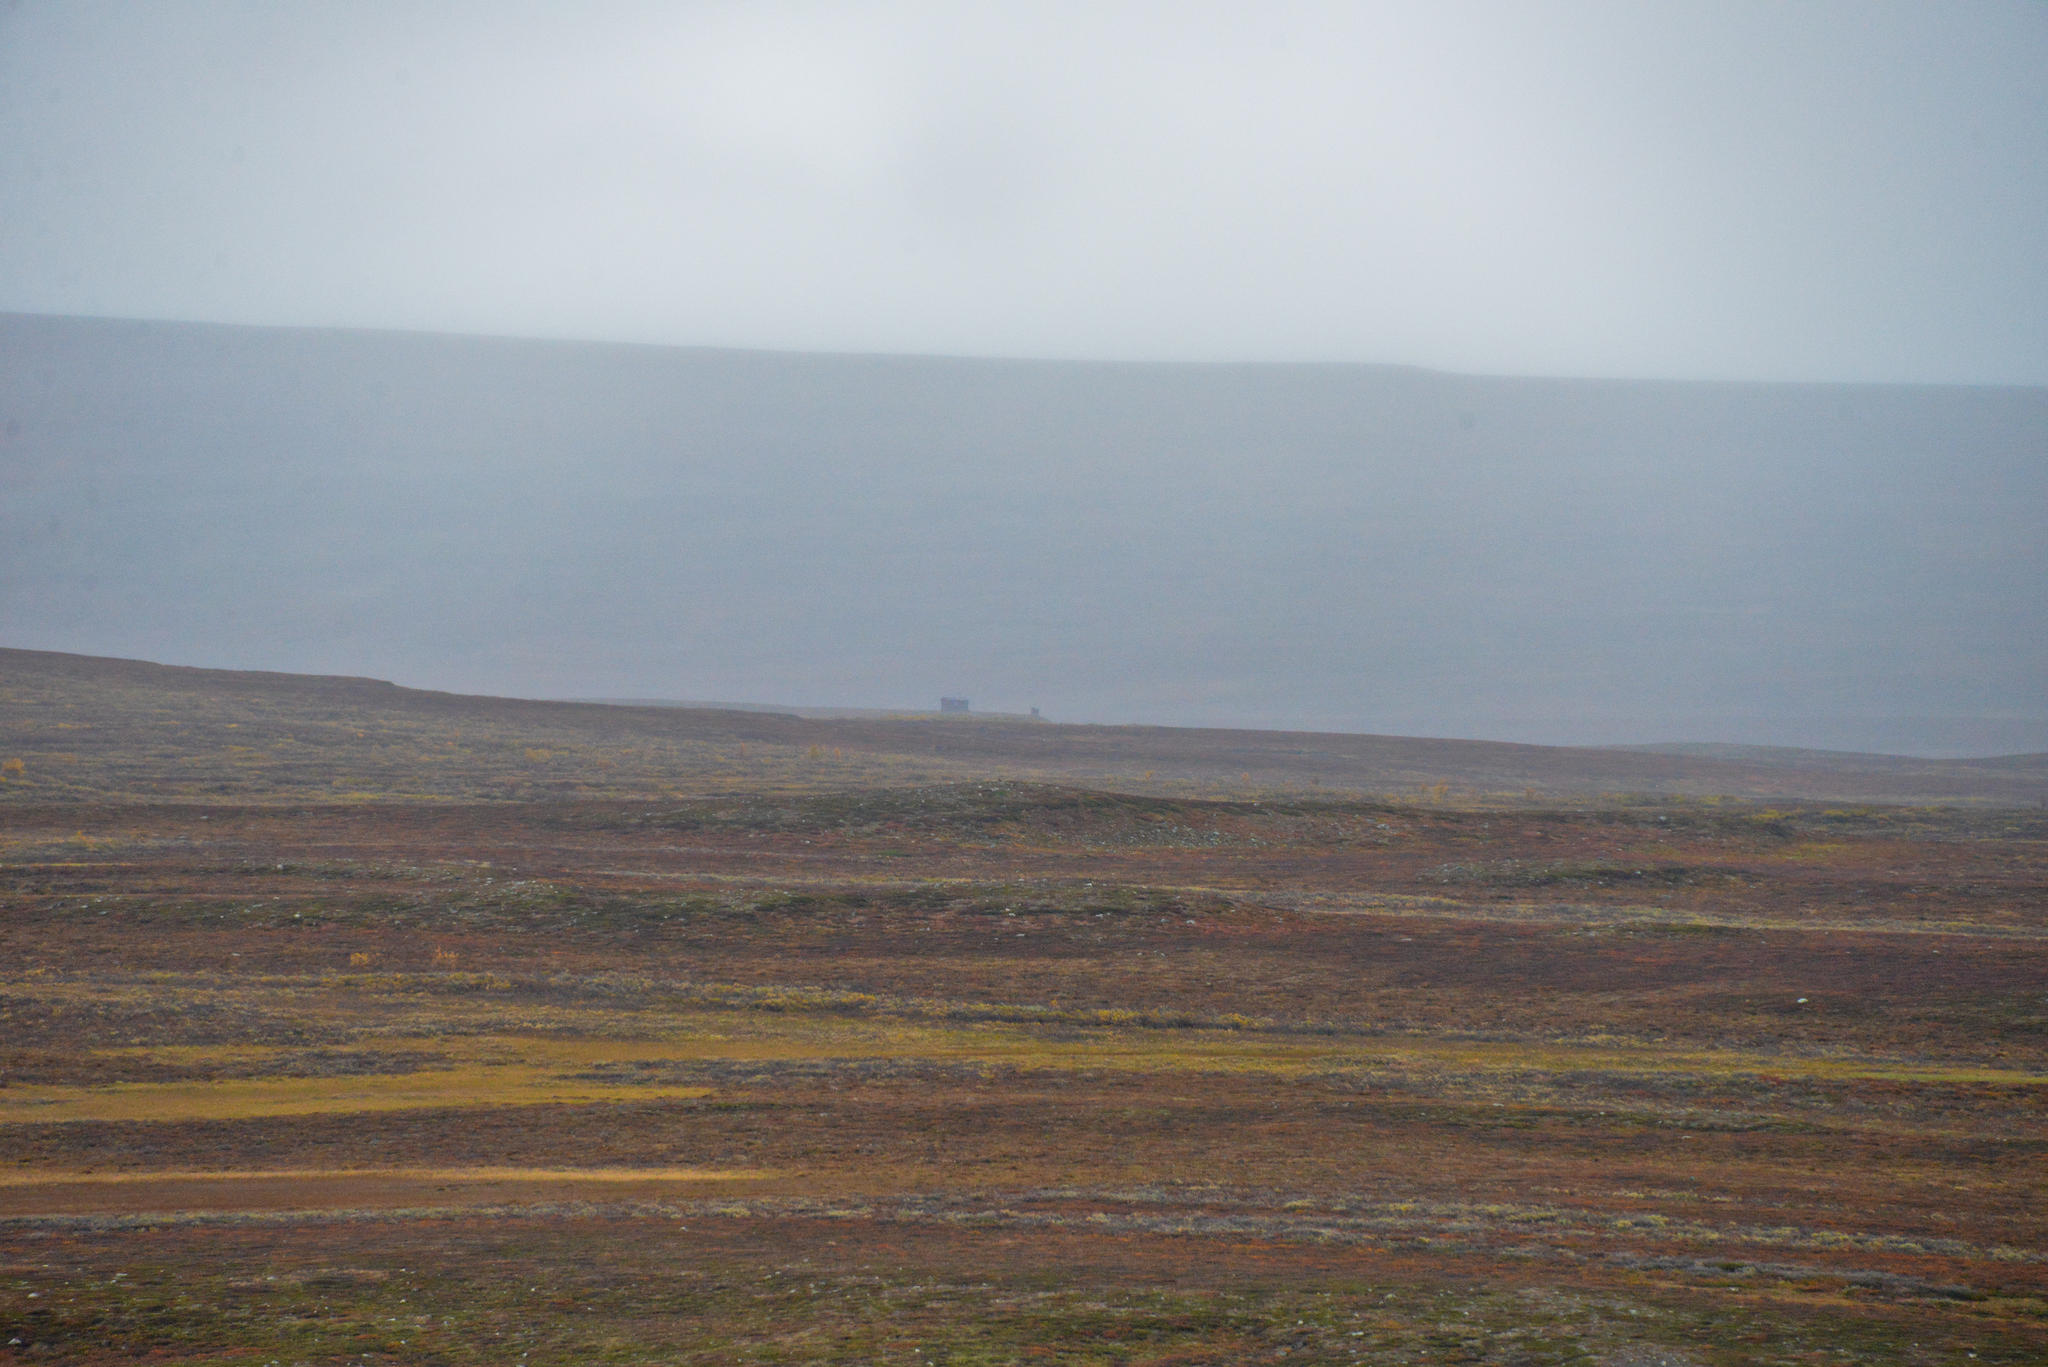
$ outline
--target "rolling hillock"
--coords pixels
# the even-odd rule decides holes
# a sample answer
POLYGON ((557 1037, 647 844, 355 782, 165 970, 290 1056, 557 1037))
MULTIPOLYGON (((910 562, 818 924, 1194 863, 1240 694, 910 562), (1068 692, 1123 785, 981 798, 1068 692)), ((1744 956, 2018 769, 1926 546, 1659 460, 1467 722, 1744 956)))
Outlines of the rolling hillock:
MULTIPOLYGON (((240 797, 262 801, 425 797, 497 800, 889 789, 999 779, 1185 797, 1414 798, 1505 801, 1627 795, 2035 805, 2048 791, 2048 760, 2033 755, 1993 761, 1943 761, 1877 756, 1724 757, 1376 735, 1025 722, 806 718, 766 712, 560 702, 447 694, 362 678, 198 669, 35 651, 0 650, 0 801, 240 797)), ((975 822, 1006 820, 992 808, 975 822)))

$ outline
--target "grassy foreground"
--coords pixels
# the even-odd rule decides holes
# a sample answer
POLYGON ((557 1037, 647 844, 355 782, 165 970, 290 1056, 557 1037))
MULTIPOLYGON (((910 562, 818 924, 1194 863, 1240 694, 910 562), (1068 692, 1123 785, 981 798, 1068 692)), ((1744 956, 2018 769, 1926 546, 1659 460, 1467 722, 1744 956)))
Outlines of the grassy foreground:
POLYGON ((2048 815, 2036 809, 1645 800, 1395 801, 1297 791, 1213 799, 995 779, 851 784, 658 796, 356 801, 287 793, 6 795, 0 826, 0 1363, 1333 1363, 1648 1364, 2043 1362, 2048 1350, 2048 815))

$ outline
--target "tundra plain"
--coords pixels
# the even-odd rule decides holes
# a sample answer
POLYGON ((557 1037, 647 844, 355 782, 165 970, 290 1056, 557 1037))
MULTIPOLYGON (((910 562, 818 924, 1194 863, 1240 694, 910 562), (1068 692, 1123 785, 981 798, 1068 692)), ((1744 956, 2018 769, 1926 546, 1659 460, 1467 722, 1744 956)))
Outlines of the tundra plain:
POLYGON ((2031 1363, 2048 1354, 2048 823, 2041 760, 1914 762, 1838 756, 1655 754, 1353 737, 597 707, 418 694, 365 681, 227 674, 4 651, 0 695, 0 1362, 435 1363, 2031 1363))

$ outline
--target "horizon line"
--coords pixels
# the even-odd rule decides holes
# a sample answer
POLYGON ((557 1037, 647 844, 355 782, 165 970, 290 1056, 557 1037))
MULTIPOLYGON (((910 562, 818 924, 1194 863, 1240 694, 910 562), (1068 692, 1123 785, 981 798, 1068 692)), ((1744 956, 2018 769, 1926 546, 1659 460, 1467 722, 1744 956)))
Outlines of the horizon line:
POLYGON ((941 720, 951 724, 960 720, 1019 721, 1027 724, 1118 729, 1243 732, 1274 735, 1325 736, 1557 750, 1654 752, 1679 747, 1877 759, 1936 765, 2048 758, 2048 751, 2019 751, 1947 756, 1691 739, 1573 744, 1406 732, 1337 730, 1246 725, 1195 725, 1135 720, 1120 722, 1069 720, 1004 711, 950 714, 918 708, 877 708, 854 705, 757 703, 654 698, 548 697, 427 687, 365 675, 207 665, 184 665, 140 658, 0 645, 0 653, 40 654, 101 663, 138 665, 159 669, 368 684, 410 692, 476 700, 563 706, 639 707, 678 710, 723 710, 792 717, 799 720, 941 720), (805 712, 873 713, 872 717, 803 717, 805 712))
POLYGON ((1700 387, 1989 390, 2048 391, 2048 381, 1978 380, 1778 378, 1652 374, 1612 374, 1466 369, 1406 361, 1339 359, 1291 359, 1134 358, 1079 355, 1071 356, 972 351, 950 352, 907 349, 845 349, 667 341, 587 335, 482 331, 394 324, 267 322, 125 313, 61 312, 0 306, 0 317, 280 332, 328 333, 569 346, 597 346, 679 352, 736 354, 749 356, 1002 365, 1170 370, 1363 370, 1396 371, 1453 378, 1543 383, 1689 386, 1700 387))

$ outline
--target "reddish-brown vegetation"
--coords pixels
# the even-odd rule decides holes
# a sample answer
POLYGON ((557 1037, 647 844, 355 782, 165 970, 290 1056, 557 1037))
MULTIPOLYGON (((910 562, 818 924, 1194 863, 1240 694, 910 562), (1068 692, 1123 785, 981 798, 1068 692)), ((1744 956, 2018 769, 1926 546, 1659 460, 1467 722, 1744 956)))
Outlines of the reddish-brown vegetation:
MULTIPOLYGON (((200 750, 125 750, 155 694, 102 677, 98 726, 129 741, 76 747, 79 781, 58 791, 10 778, 0 819, 0 1361, 1674 1362, 2039 1360, 2048 1350, 2048 818, 2033 808, 1631 800, 1402 801, 1273 788, 1226 797, 1098 789, 999 775, 834 787, 774 762, 746 782, 676 761, 665 792, 513 801, 323 800, 312 762, 239 790, 166 798, 200 750)), ((418 792, 447 780, 431 718, 412 717, 418 792)), ((47 741, 51 714, 15 695, 0 720, 47 741)), ((265 725, 312 731, 304 699, 272 698, 265 725)))

